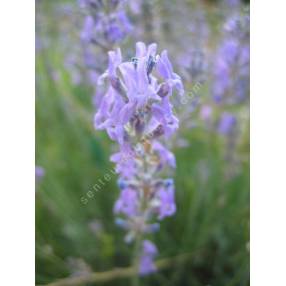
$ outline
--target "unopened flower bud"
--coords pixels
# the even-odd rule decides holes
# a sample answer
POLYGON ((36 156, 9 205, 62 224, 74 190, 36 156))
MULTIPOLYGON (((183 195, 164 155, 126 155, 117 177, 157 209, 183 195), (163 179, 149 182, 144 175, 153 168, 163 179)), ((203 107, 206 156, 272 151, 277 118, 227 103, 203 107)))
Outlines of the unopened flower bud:
POLYGON ((170 90, 170 88, 168 84, 167 83, 163 83, 160 88, 158 92, 156 93, 162 98, 168 95, 170 90))

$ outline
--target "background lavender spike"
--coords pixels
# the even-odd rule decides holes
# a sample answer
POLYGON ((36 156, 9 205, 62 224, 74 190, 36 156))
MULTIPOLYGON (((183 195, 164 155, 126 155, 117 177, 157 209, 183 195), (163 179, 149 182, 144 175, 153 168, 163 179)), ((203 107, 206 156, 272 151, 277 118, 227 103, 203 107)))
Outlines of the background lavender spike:
MULTIPOLYGON (((83 13, 85 14, 80 35, 82 47, 83 59, 86 66, 89 80, 91 85, 95 87, 99 76, 104 70, 102 69, 106 66, 107 60, 107 51, 112 50, 116 45, 121 43, 130 35, 133 30, 133 26, 127 14, 128 7, 125 2, 121 0, 117 1, 82 0, 78 4, 82 9, 83 13)), ((102 98, 103 92, 99 86, 95 89, 93 103, 97 108, 102 98)))

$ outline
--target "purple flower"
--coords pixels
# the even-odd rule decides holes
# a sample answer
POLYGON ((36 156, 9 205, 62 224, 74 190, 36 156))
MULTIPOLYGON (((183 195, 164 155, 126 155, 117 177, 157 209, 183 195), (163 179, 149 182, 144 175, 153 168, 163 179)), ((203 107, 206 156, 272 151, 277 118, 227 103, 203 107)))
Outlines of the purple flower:
POLYGON ((214 82, 212 92, 214 101, 219 104, 233 104, 241 101, 246 98, 249 90, 249 46, 248 42, 249 32, 249 26, 247 22, 248 21, 247 17, 240 17, 235 15, 227 19, 225 26, 225 34, 221 44, 218 48, 215 58, 214 67, 214 82))
POLYGON ((224 61, 220 58, 218 58, 216 63, 215 66, 215 70, 214 74, 215 76, 215 80, 213 90, 213 98, 216 103, 221 103, 226 93, 226 91, 229 86, 230 80, 228 67, 224 61))
POLYGON ((112 115, 116 115, 122 107, 123 106, 123 102, 120 96, 117 91, 110 87, 107 92, 102 98, 100 105, 94 119, 95 128, 100 129, 104 129, 111 126, 113 122, 113 118, 112 115))
POLYGON ((178 129, 179 125, 179 121, 176 116, 172 113, 172 106, 169 102, 167 98, 163 98, 162 100, 162 104, 160 105, 154 104, 152 108, 153 114, 153 125, 155 121, 156 123, 157 121, 156 128, 160 125, 162 128, 163 132, 166 137, 168 137, 171 135, 178 129))
POLYGON ((133 27, 124 10, 119 10, 115 12, 114 12, 102 19, 101 20, 102 27, 98 30, 102 29, 106 40, 111 43, 115 43, 120 41, 124 39, 128 33, 129 34, 132 31, 133 27))
POLYGON ((38 181, 42 179, 45 174, 45 171, 43 167, 39 166, 35 166, 35 177, 36 181, 38 181))
POLYGON ((176 212, 175 196, 174 193, 175 193, 174 186, 172 183, 171 185, 164 187, 160 187, 155 196, 155 201, 154 203, 156 207, 156 213, 158 213, 158 219, 161 220, 166 217, 171 216, 176 212))
POLYGON ((154 141, 153 144, 153 148, 154 152, 158 155, 159 159, 159 168, 161 168, 167 166, 174 168, 176 167, 176 162, 174 154, 171 152, 160 143, 158 141, 154 141))
POLYGON ((239 63, 242 69, 241 70, 241 74, 247 76, 248 78, 249 73, 249 69, 250 53, 250 49, 248 45, 246 45, 241 47, 241 52, 240 54, 239 63))
POLYGON ((113 22, 111 22, 107 27, 105 33, 105 34, 107 38, 110 42, 117 42, 123 39, 124 38, 124 34, 122 30, 120 28, 117 23, 113 22))
POLYGON ((157 69, 159 73, 169 84, 171 88, 174 87, 178 90, 180 95, 183 95, 184 91, 184 90, 181 79, 177 74, 173 72, 173 68, 171 63, 168 57, 167 51, 165 49, 161 54, 161 56, 158 61, 157 65, 157 69))
POLYGON ((221 115, 221 117, 218 126, 218 132, 224 135, 230 134, 234 129, 236 125, 236 118, 233 114, 225 112, 221 115))
POLYGON ((116 172, 120 174, 123 178, 129 178, 135 175, 136 173, 136 163, 134 159, 135 153, 132 149, 129 144, 123 144, 125 145, 121 145, 121 147, 120 151, 114 154, 110 157, 110 160, 115 163, 116 163, 116 172))
POLYGON ((139 274, 143 276, 151 273, 155 272, 157 269, 155 265, 152 257, 148 255, 144 255, 140 258, 139 273, 139 274))
MULTIPOLYGON (((110 58, 112 58, 112 61, 110 61, 108 72, 105 73, 110 79, 111 84, 108 89, 107 93, 102 97, 97 113, 95 114, 94 121, 95 128, 100 129, 105 129, 112 140, 115 140, 121 144, 123 144, 124 138, 124 123, 125 125, 133 114, 133 103, 126 104, 124 99, 119 92, 121 88, 117 88, 112 83, 117 80, 116 73, 116 64, 120 59, 118 54, 110 54, 110 58)), ((99 80, 99 81, 103 79, 102 75, 99 80)))
POLYGON ((133 27, 131 23, 124 10, 121 10, 117 12, 117 18, 125 34, 130 33, 133 29, 133 27))
POLYGON ((238 57, 239 51, 239 46, 238 42, 233 39, 232 39, 225 41, 222 46, 220 53, 225 61, 229 64, 231 64, 235 62, 238 57))
POLYGON ((116 71, 118 67, 121 63, 122 61, 122 57, 120 48, 117 48, 116 51, 112 51, 108 52, 109 59, 108 68, 108 76, 111 78, 116 77, 116 71))
POLYGON ((240 0, 225 0, 227 6, 228 5, 230 7, 234 8, 238 6, 239 6, 240 2, 240 0))
POLYGON ((82 38, 85 43, 91 43, 95 45, 104 46, 108 47, 124 39, 126 35, 132 31, 132 25, 126 14, 124 9, 121 6, 119 9, 119 1, 114 1, 108 4, 101 1, 95 0, 81 0, 79 4, 81 8, 85 8, 89 12, 84 25, 82 32, 82 38), (94 34, 94 38, 90 36, 94 34))
POLYGON ((123 190, 122 190, 119 198, 116 202, 114 207, 114 211, 116 214, 121 213, 122 213, 128 216, 133 216, 137 214, 138 210, 138 193, 134 190, 128 188, 123 190))
POLYGON ((122 63, 119 67, 120 71, 122 74, 123 83, 126 89, 126 93, 128 100, 135 103, 137 109, 144 107, 150 100, 155 100, 159 101, 160 97, 157 95, 156 88, 157 86, 155 80, 151 79, 150 83, 147 72, 147 58, 148 57, 144 56, 136 59, 136 64, 129 62, 122 63))
POLYGON ((145 275, 149 274, 156 271, 156 265, 155 265, 153 260, 155 256, 156 256, 158 252, 156 247, 152 242, 148 240, 144 240, 142 249, 143 247, 142 253, 140 259, 139 272, 142 276, 145 275))
POLYGON ((92 40, 94 27, 94 21, 92 17, 91 16, 87 16, 85 19, 83 28, 81 34, 81 40, 86 43, 88 43, 92 40))
POLYGON ((212 114, 213 111, 211 106, 207 105, 203 105, 201 108, 200 112, 200 116, 203 120, 207 121, 211 118, 212 114))
POLYGON ((99 85, 103 85, 104 79, 109 79, 109 86, 106 94, 102 100, 95 118, 95 126, 99 129, 106 129, 111 139, 115 140, 121 144, 124 144, 124 126, 134 118, 140 126, 138 132, 144 130, 144 126, 138 120, 150 111, 151 105, 151 119, 149 123, 146 122, 147 129, 162 127, 162 131, 167 137, 173 134, 178 127, 178 120, 173 113, 169 97, 172 93, 172 86, 178 87, 180 93, 183 92, 183 86, 180 77, 175 74, 165 51, 162 53, 161 68, 165 74, 167 81, 158 84, 158 80, 151 74, 153 69, 157 62, 156 58, 161 58, 156 56, 157 44, 152 44, 147 47, 143 42, 136 43, 136 56, 133 61, 123 63, 120 49, 109 52, 109 60, 108 69, 98 80, 99 85))
POLYGON ((156 247, 152 242, 148 240, 144 240, 143 243, 143 253, 147 255, 153 256, 157 255, 158 252, 156 247))

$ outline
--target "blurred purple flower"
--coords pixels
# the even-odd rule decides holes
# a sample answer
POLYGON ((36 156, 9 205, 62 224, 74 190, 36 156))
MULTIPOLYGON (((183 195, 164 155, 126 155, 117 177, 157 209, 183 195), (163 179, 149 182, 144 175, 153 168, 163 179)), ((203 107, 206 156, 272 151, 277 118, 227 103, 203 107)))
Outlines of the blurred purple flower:
POLYGON ((230 134, 234 129, 234 126, 235 128, 237 122, 236 118, 233 114, 225 112, 221 115, 221 117, 218 126, 218 132, 224 135, 230 134))
POLYGON ((122 213, 128 216, 133 216, 137 214, 138 210, 138 195, 136 191, 128 188, 122 190, 119 198, 116 202, 114 207, 114 211, 116 214, 121 213, 122 213))
POLYGON ((144 240, 143 243, 143 247, 142 254, 140 258, 139 273, 143 276, 151 273, 156 271, 156 267, 153 260, 155 256, 156 256, 158 252, 156 247, 152 242, 148 240, 144 240))
POLYGON ((38 181, 43 178, 44 174, 45 176, 45 171, 43 167, 39 166, 35 166, 35 177, 36 181, 38 181))
POLYGON ((80 7, 86 9, 88 13, 88 16, 86 16, 85 20, 81 34, 82 43, 96 45, 100 47, 112 47, 114 43, 117 43, 123 40, 127 35, 131 33, 133 27, 122 5, 118 5, 123 1, 113 1, 108 4, 101 1, 95 0, 84 1, 80 0, 79 3, 80 7))
POLYGON ((95 24, 93 19, 92 16, 87 15, 84 21, 84 23, 83 28, 81 32, 81 40, 85 43, 89 43, 92 39, 94 30, 94 26, 95 24))
POLYGON ((203 105, 201 108, 200 112, 200 116, 202 120, 207 121, 211 118, 212 114, 212 110, 213 111, 211 106, 207 105, 203 105))
POLYGON ((225 4, 232 8, 234 8, 238 6, 239 6, 240 2, 240 0, 226 0, 223 2, 227 3, 225 4))
MULTIPOLYGON (((212 89, 213 100, 219 104, 235 104, 247 99, 249 92, 249 16, 246 11, 242 16, 238 13, 233 12, 227 17, 223 27, 224 34, 216 53, 215 54, 213 76, 214 83, 212 89)), ((226 1, 232 6, 238 5, 240 1, 226 1)))
POLYGON ((174 192, 175 194, 174 186, 172 183, 171 185, 164 187, 162 187, 157 191, 156 196, 159 202, 159 206, 157 210, 158 212, 158 219, 161 220, 166 217, 168 216, 172 216, 176 211, 175 197, 174 192))
POLYGON ((233 64, 236 60, 238 56, 239 52, 239 43, 236 41, 232 39, 228 40, 226 40, 221 47, 221 49, 219 53, 223 56, 224 60, 229 64, 233 64))

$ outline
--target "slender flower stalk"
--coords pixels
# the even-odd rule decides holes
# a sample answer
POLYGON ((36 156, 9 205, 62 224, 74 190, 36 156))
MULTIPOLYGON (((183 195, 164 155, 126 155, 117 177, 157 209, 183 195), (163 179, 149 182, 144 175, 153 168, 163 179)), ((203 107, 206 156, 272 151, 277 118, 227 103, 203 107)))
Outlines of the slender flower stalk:
POLYGON ((119 175, 118 184, 121 193, 114 206, 114 212, 117 216, 116 223, 126 230, 125 242, 129 243, 136 242, 135 264, 138 268, 138 272, 143 275, 147 274, 156 270, 153 260, 158 251, 155 245, 145 237, 159 229, 158 221, 174 214, 176 210, 174 179, 164 177, 163 173, 176 167, 175 156, 162 144, 163 140, 171 137, 179 127, 179 121, 173 113, 173 107, 171 103, 171 96, 175 90, 181 96, 184 92, 183 85, 180 77, 174 72, 166 50, 159 55, 157 53, 157 45, 154 43, 146 47, 145 43, 139 42, 136 45, 136 55, 128 61, 123 61, 120 49, 108 52, 109 58, 108 69, 99 77, 98 86, 106 88, 106 92, 101 101, 94 119, 95 129, 105 129, 110 138, 119 144, 119 151, 111 156, 110 160, 116 164, 116 171, 119 175))

